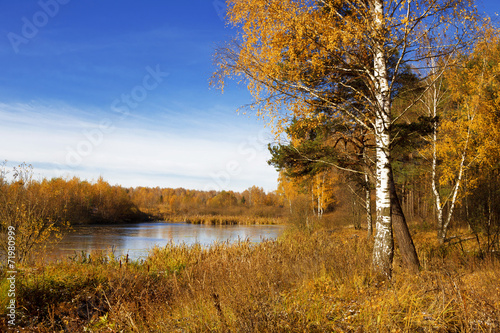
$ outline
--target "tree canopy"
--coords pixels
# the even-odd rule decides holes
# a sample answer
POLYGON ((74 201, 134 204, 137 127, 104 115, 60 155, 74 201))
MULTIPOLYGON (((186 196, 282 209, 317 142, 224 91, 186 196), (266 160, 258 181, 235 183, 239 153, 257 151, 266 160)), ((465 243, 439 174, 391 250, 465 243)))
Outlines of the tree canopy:
POLYGON ((390 278, 393 253, 392 218, 396 216, 395 229, 402 239, 402 250, 409 266, 418 267, 418 261, 394 187, 391 165, 391 127, 409 110, 413 107, 435 81, 426 79, 437 73, 428 58, 440 57, 447 64, 451 63, 457 51, 469 48, 477 35, 479 18, 471 0, 409 0, 405 1, 381 0, 329 0, 289 0, 283 1, 253 0, 249 1, 229 0, 228 21, 239 28, 239 36, 217 51, 218 70, 216 78, 223 88, 225 78, 238 77, 245 81, 254 98, 253 106, 259 115, 268 119, 278 134, 288 127, 292 119, 308 117, 310 113, 319 108, 329 109, 328 118, 338 119, 345 127, 366 129, 375 140, 376 162, 377 233, 375 239, 373 262, 375 270, 390 278), (392 105, 400 87, 397 78, 410 68, 417 71, 422 82, 428 82, 427 86, 420 86, 421 92, 414 95, 398 115, 394 115, 392 105))

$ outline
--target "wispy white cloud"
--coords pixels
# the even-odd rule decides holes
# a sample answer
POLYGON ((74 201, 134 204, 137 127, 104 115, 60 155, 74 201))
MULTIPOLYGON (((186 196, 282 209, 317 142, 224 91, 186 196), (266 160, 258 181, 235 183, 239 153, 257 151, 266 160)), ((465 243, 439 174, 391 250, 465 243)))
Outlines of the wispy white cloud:
MULTIPOLYGON (((221 120, 219 130, 214 136, 209 134, 219 122, 216 117, 210 124, 208 117, 204 118, 208 129, 204 135, 194 135, 199 123, 191 131, 183 124, 184 131, 174 128, 180 124, 170 124, 168 117, 159 120, 151 127, 145 119, 130 118, 123 120, 113 118, 91 119, 87 112, 68 107, 60 105, 16 104, 12 105, 0 104, 0 131, 5 139, 0 146, 0 158, 15 162, 33 163, 37 172, 46 177, 75 175, 90 180, 102 176, 111 183, 126 186, 145 186, 180 187, 203 189, 225 189, 242 190, 253 185, 263 186, 267 190, 275 189, 276 173, 265 161, 270 157, 265 147, 268 136, 265 132, 257 131, 255 126, 243 127, 232 127, 221 120)), ((189 121, 188 115, 179 121, 189 121)), ((149 124, 156 122, 151 119, 149 124)))

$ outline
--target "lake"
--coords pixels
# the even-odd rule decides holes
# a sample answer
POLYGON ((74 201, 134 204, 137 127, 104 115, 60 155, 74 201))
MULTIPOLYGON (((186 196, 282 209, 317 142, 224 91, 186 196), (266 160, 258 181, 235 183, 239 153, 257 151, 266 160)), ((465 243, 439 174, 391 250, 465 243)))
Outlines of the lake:
POLYGON ((155 246, 164 246, 171 242, 178 244, 183 243, 188 245, 199 244, 203 246, 209 246, 215 242, 234 242, 238 240, 248 240, 256 244, 264 239, 276 239, 283 231, 285 226, 279 225, 226 225, 218 226, 182 223, 156 222, 151 223, 100 225, 73 226, 73 231, 66 233, 58 244, 47 253, 50 259, 64 258, 84 251, 88 253, 97 250, 113 251, 115 256, 128 255, 131 260, 146 258, 149 250, 155 246))

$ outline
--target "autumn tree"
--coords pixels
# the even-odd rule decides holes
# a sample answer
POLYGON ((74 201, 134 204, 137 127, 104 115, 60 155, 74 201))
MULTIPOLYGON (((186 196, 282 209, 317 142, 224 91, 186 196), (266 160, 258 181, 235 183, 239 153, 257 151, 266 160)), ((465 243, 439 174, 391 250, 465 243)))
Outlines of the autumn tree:
POLYGON ((277 192, 282 199, 288 207, 289 213, 292 214, 293 212, 293 208, 292 203, 294 199, 298 194, 296 187, 293 180, 286 176, 284 171, 279 171, 278 183, 278 187, 277 192))
POLYGON ((220 69, 217 74, 221 84, 227 77, 240 77, 246 81, 255 101, 253 105, 261 116, 267 116, 278 132, 288 125, 292 115, 298 118, 311 109, 307 106, 316 105, 331 109, 333 117, 338 117, 346 123, 364 128, 374 136, 376 144, 376 207, 377 211, 375 245, 373 255, 373 267, 377 271, 390 278, 393 254, 392 211, 396 211, 394 225, 405 262, 413 269, 418 268, 418 261, 395 190, 391 167, 391 127, 397 119, 392 112, 393 95, 396 89, 395 78, 402 69, 409 66, 421 67, 424 58, 431 54, 450 54, 463 46, 475 23, 475 11, 470 0, 410 0, 406 1, 378 0, 327 1, 229 0, 228 19, 230 23, 240 28, 238 38, 219 50, 217 60, 220 69), (429 50, 427 40, 445 40, 443 43, 434 43, 429 50), (396 61, 392 67, 388 67, 388 59, 396 55, 396 61))
POLYGON ((428 116, 434 118, 432 134, 428 136, 429 146, 423 153, 427 156, 431 164, 432 176, 431 180, 436 210, 438 237, 441 243, 446 241, 448 230, 457 204, 467 196, 467 191, 474 190, 482 174, 469 172, 473 170, 489 170, 498 162, 500 137, 499 133, 498 104, 500 100, 498 96, 500 70, 498 64, 500 57, 500 42, 498 30, 486 27, 484 39, 477 43, 472 53, 458 55, 454 66, 445 71, 443 76, 433 84, 422 101, 428 116))
POLYGON ((222 191, 212 198, 208 200, 208 206, 216 208, 232 207, 237 205, 237 199, 233 192, 229 191, 222 191))
POLYGON ((4 165, 0 171, 0 231, 0 248, 5 255, 8 251, 7 230, 13 229, 15 236, 15 251, 16 261, 22 262, 28 259, 35 250, 39 250, 60 237, 60 228, 66 224, 65 221, 55 218, 49 212, 49 192, 44 192, 40 184, 33 179, 33 170, 31 165, 22 164, 13 168, 10 183, 7 178, 7 171, 4 165))

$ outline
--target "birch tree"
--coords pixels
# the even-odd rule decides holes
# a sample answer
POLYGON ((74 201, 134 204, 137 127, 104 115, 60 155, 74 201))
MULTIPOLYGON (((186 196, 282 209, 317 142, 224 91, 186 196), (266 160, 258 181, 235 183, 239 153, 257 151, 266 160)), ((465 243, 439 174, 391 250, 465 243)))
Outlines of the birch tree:
MULTIPOLYGON (((491 162, 496 161, 499 155, 499 149, 500 138, 499 134, 497 108, 499 100, 497 94, 499 87, 500 70, 498 64, 500 57, 500 43, 498 30, 491 28, 485 28, 484 39, 475 46, 475 50, 470 55, 457 57, 455 66, 447 71, 435 81, 422 101, 428 115, 435 119, 432 132, 428 139, 430 145, 426 152, 431 164, 431 180, 432 190, 435 202, 438 238, 442 244, 446 241, 448 231, 456 206, 467 193, 463 186, 467 171, 472 167, 476 168, 491 167, 491 162)), ((477 182, 473 177, 467 180, 469 189, 473 189, 477 182)))
POLYGON ((293 208, 292 203, 295 198, 298 194, 298 192, 295 187, 295 185, 292 180, 291 180, 284 174, 284 170, 279 172, 278 183, 278 187, 277 192, 284 200, 288 206, 290 215, 293 214, 293 208))
POLYGON ((392 213, 395 217, 394 225, 405 263, 415 271, 418 267, 418 259, 395 190, 391 167, 391 127, 398 118, 392 115, 391 104, 397 88, 395 79, 400 71, 409 66, 421 67, 431 44, 433 54, 449 54, 462 47, 476 20, 471 0, 238 0, 228 0, 228 22, 239 28, 239 35, 225 47, 220 48, 216 58, 219 70, 215 75, 222 88, 227 77, 238 78, 245 81, 254 99, 253 106, 259 116, 267 118, 277 132, 282 131, 293 117, 305 116, 311 105, 331 109, 331 116, 344 120, 344 124, 364 128, 374 136, 376 144, 376 232, 372 263, 375 271, 390 279, 394 252, 392 213), (446 43, 424 44, 430 40, 446 40, 446 43), (388 59, 394 56, 396 60, 392 66, 388 66, 388 59))

